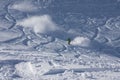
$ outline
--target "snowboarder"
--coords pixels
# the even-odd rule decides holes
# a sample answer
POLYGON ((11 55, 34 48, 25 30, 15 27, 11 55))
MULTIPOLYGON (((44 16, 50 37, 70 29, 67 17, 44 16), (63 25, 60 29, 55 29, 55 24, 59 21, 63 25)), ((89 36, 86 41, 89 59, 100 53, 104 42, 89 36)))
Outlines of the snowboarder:
POLYGON ((67 41, 70 46, 71 41, 70 37, 69 39, 68 37, 67 41))

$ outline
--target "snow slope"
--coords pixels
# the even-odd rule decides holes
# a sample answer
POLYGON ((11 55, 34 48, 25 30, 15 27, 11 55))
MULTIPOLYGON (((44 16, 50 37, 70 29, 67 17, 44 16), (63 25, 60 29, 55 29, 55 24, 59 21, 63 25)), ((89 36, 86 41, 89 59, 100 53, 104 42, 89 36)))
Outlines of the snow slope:
POLYGON ((119 12, 120 6, 118 0, 92 0, 94 1, 88 0, 0 0, 0 58, 0 80, 119 80, 120 78, 120 10, 119 12), (70 38, 71 41, 70 46, 67 41, 70 38))

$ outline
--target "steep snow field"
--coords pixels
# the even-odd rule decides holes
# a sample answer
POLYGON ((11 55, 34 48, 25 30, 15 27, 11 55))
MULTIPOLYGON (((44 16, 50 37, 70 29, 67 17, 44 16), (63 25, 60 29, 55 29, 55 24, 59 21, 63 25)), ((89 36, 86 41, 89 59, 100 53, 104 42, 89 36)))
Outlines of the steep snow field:
POLYGON ((0 80, 120 80, 120 1, 114 0, 0 0, 0 80), (68 39, 71 42, 68 45, 68 39))

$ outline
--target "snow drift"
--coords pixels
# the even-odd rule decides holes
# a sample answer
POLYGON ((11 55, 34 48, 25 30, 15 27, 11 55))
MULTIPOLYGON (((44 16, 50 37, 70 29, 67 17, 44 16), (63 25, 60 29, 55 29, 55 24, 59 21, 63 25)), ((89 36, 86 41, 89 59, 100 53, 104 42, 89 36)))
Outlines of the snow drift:
POLYGON ((45 33, 51 31, 53 31, 57 29, 56 24, 54 23, 49 15, 45 15, 41 16, 33 16, 22 20, 18 21, 17 25, 20 25, 24 27, 28 27, 33 28, 34 32, 37 33, 45 33))

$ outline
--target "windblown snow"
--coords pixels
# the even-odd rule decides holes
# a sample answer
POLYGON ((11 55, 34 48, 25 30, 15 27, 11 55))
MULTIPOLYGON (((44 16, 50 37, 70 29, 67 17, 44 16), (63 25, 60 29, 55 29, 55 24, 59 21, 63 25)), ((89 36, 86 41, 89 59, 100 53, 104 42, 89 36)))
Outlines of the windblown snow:
POLYGON ((73 45, 78 46, 76 45, 80 46, 85 47, 89 46, 90 42, 91 41, 87 38, 83 37, 78 36, 80 37, 76 37, 72 42, 71 40, 71 45, 73 45))
POLYGON ((35 6, 35 3, 34 5, 32 1, 28 1, 27 0, 20 2, 19 0, 17 3, 17 1, 12 5, 9 6, 10 9, 13 9, 24 12, 30 12, 38 10, 38 8, 39 7, 35 6))
POLYGON ((120 8, 119 1, 115 0, 0 0, 0 80, 120 80, 120 8))
POLYGON ((20 25, 24 27, 29 27, 33 29, 35 33, 45 33, 51 31, 55 31, 57 28, 56 24, 52 21, 51 17, 47 15, 42 15, 44 16, 33 16, 26 19, 20 20, 22 21, 18 21, 17 25, 20 25))

